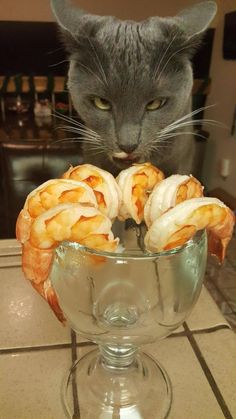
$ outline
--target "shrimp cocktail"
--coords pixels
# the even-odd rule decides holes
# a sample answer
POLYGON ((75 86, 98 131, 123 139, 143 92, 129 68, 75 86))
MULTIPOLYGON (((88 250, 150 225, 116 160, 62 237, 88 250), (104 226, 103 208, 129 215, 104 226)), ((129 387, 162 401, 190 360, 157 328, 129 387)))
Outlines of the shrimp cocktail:
POLYGON ((164 174, 150 163, 133 165, 120 173, 116 179, 110 173, 89 164, 72 167, 58 179, 48 181, 29 194, 17 221, 17 238, 22 244, 22 265, 24 273, 34 287, 49 304, 60 321, 68 324, 81 336, 94 342, 99 346, 73 365, 66 377, 63 387, 63 403, 68 417, 75 417, 71 394, 78 389, 81 418, 121 418, 146 419, 167 417, 171 404, 171 385, 167 374, 157 361, 139 350, 141 346, 166 336, 181 325, 191 311, 199 295, 204 275, 208 250, 222 262, 234 228, 234 214, 224 203, 217 199, 203 196, 203 188, 199 181, 190 175, 173 175, 165 179, 164 174))

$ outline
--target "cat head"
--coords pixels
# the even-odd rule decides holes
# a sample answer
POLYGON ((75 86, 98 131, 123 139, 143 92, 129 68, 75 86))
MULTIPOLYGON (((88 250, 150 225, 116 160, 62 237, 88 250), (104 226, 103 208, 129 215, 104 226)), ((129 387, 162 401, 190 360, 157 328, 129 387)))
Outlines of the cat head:
MULTIPOLYGON (((75 108, 88 129, 85 135, 85 141, 93 153, 103 154, 114 163, 122 168, 131 162, 148 160, 153 153, 159 153, 160 160, 168 157, 168 148, 163 147, 163 139, 168 127, 190 111, 193 79, 191 64, 191 58, 199 44, 203 34, 216 13, 216 4, 212 1, 205 1, 181 12, 176 17, 153 17, 141 22, 119 20, 114 17, 92 15, 70 5, 66 0, 51 0, 52 9, 58 21, 70 62, 68 80, 68 86, 75 108)), ((170 146, 174 145, 169 141, 170 146)))

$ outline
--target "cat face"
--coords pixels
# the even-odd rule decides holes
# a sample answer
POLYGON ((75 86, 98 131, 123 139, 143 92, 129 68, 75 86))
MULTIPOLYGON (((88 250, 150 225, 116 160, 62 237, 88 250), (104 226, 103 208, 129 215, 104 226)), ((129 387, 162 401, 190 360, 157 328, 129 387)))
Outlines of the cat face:
POLYGON ((143 22, 121 21, 112 17, 102 17, 85 14, 78 9, 70 8, 64 0, 53 0, 52 7, 61 27, 65 45, 69 54, 70 61, 68 85, 74 106, 87 129, 83 134, 85 146, 94 157, 98 155, 103 156, 119 168, 123 168, 133 162, 152 160, 153 154, 158 156, 158 164, 173 155, 177 136, 171 135, 176 129, 176 122, 191 110, 191 93, 193 81, 191 65, 191 57, 204 31, 216 12, 215 2, 207 1, 183 12, 175 18, 150 18, 143 22))
POLYGON ((114 21, 112 26, 110 22, 97 32, 95 39, 84 39, 78 50, 71 55, 68 86, 71 94, 74 106, 85 124, 99 136, 100 142, 96 141, 97 151, 103 151, 112 162, 122 167, 133 161, 146 161, 157 146, 162 142, 161 137, 162 130, 177 119, 181 117, 188 107, 192 86, 192 71, 188 56, 189 44, 186 48, 187 54, 179 54, 175 52, 180 48, 180 35, 177 28, 171 28, 167 37, 166 27, 161 31, 161 23, 159 23, 159 33, 151 28, 151 21, 144 24, 119 22, 114 21))

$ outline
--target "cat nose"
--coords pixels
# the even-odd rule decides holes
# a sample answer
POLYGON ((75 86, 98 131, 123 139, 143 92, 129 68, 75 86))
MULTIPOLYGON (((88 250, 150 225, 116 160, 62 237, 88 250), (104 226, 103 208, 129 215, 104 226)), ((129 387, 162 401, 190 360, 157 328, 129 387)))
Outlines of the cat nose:
POLYGON ((137 144, 131 144, 127 143, 129 144, 119 144, 119 148, 123 151, 129 154, 133 152, 137 147, 137 144))

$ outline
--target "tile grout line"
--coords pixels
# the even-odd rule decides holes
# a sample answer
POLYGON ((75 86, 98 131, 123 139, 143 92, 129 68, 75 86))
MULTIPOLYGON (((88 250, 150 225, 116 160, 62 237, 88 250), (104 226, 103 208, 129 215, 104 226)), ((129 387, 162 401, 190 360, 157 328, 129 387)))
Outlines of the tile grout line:
POLYGON ((80 411, 78 395, 76 377, 76 371, 75 373, 77 358, 77 343, 76 334, 71 328, 71 346, 72 366, 70 372, 72 376, 72 387, 73 407, 73 419, 80 419, 80 411))
MULTIPOLYGON (((6 354, 34 352, 50 350, 64 349, 68 348, 68 349, 72 348, 72 343, 67 343, 63 344, 62 342, 62 344, 42 345, 40 346, 22 347, 4 348, 0 349, 0 355, 2 354, 6 354)), ((81 342, 76 344, 76 347, 83 347, 95 345, 91 342, 81 342)))
MULTIPOLYGON (((194 330, 189 329, 191 333, 195 335, 202 334, 206 334, 216 332, 220 330, 225 329, 232 330, 229 325, 225 324, 221 324, 223 325, 218 325, 207 328, 199 329, 192 329, 194 330)), ((167 336, 167 338, 183 337, 187 337, 188 333, 185 329, 184 331, 173 333, 172 334, 167 336)))
POLYGON ((211 388, 214 395, 220 407, 222 412, 224 415, 225 419, 233 419, 233 418, 217 384, 215 380, 199 347, 193 335, 188 327, 186 323, 183 324, 183 325, 186 332, 186 335, 192 348, 199 363, 211 388))
MULTIPOLYGON (((61 343, 63 344, 42 345, 38 346, 24 347, 20 347, 4 348, 0 349, 0 355, 6 354, 21 353, 34 352, 50 350, 64 349, 68 349, 72 348, 72 343, 61 343)), ((197 330, 198 329, 192 330, 191 329, 191 333, 195 335, 202 334, 206 334, 216 332, 224 329, 233 330, 227 325, 221 324, 223 325, 218 325, 213 327, 197 330)), ((80 342, 76 343, 76 348, 80 348, 90 346, 96 346, 96 343, 89 341, 80 342)), ((182 332, 173 333, 168 336, 167 335, 167 339, 172 338, 183 337, 187 337, 188 332, 184 331, 180 331, 182 332)))
POLYGON ((17 263, 17 262, 13 264, 10 264, 6 265, 8 264, 2 265, 0 265, 0 269, 6 269, 13 268, 17 268, 21 267, 21 263, 17 263))
POLYGON ((59 344, 45 345, 38 346, 24 347, 20 347, 10 348, 0 349, 0 354, 11 354, 15 353, 34 352, 43 351, 47 350, 51 350, 62 349, 71 348, 71 343, 67 343, 63 344, 59 344))

